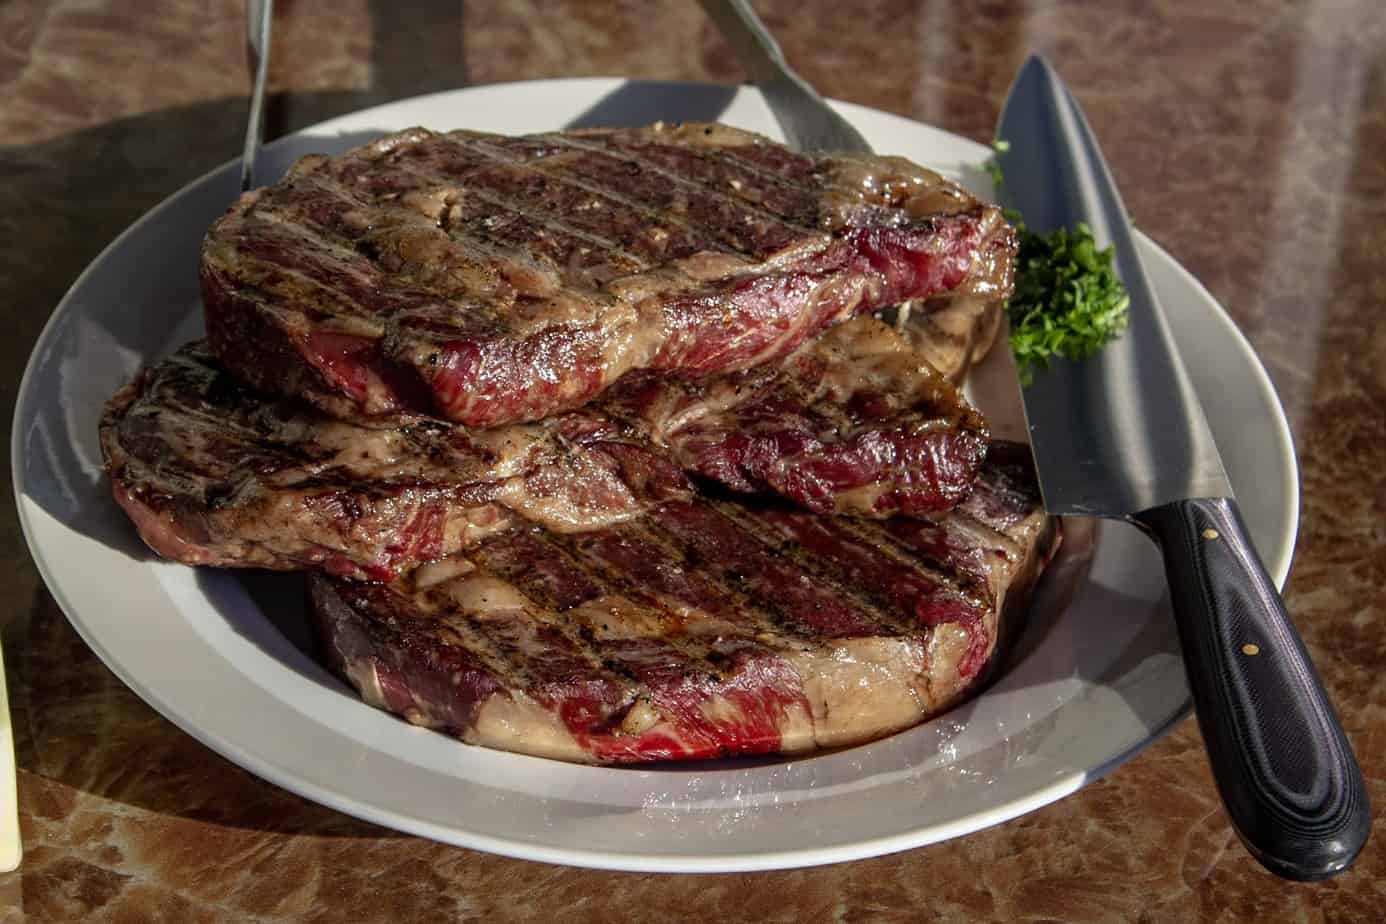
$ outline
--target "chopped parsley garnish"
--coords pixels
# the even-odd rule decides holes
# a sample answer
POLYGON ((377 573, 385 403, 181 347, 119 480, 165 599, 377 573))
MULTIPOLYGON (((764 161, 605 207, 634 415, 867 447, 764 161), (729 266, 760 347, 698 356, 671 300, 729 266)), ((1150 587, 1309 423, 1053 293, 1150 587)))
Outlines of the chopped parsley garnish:
MULTIPOLYGON (((997 190, 1003 185, 1003 175, 998 160, 993 156, 987 160, 984 166, 997 190)), ((1009 142, 1003 139, 994 139, 992 146, 997 153, 1007 153, 1010 148, 1009 142)))
MULTIPOLYGON (((1054 355, 1077 361, 1091 355, 1126 329, 1129 296, 1112 267, 1114 248, 1098 249, 1090 229, 1082 223, 1043 234, 1028 230, 1018 212, 1006 210, 1006 218, 1017 227, 1019 244, 1015 275, 1015 290, 1007 305, 1011 345, 1023 384, 1029 385, 1036 367, 1045 367, 1054 355)), ((1001 168, 993 156, 985 166, 998 189, 1002 184, 1001 168)), ((1010 146, 1000 139, 993 146, 1002 153, 1010 146)))

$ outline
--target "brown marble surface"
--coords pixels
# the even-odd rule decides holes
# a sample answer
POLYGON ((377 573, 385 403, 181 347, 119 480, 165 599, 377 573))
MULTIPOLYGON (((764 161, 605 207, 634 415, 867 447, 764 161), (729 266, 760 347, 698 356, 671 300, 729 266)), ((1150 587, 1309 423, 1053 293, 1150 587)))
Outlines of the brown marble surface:
MULTIPOLYGON (((244 772, 181 733, 116 680, 73 633, 36 574, 11 507, 2 514, 3 634, 17 750, 25 858, 19 872, 0 876, 0 921, 729 920, 1223 920, 1381 921, 1386 914, 1386 831, 1379 830, 1354 869, 1327 884, 1299 886, 1274 879, 1247 857, 1222 816, 1192 719, 1106 779, 1055 805, 965 839, 872 860, 794 872, 689 877, 600 873, 499 858, 395 834, 299 799, 244 772)), ((897 112, 985 141, 1012 73, 1030 49, 1051 55, 1087 109, 1139 224, 1208 285, 1263 357, 1291 419, 1302 466, 1302 531, 1285 595, 1354 741, 1377 806, 1386 805, 1386 279, 1386 26, 1377 0, 1303 3, 1233 0, 1060 4, 761 1, 756 4, 804 75, 827 94, 897 112)), ((22 364, 43 322, 80 269, 123 227, 181 185, 239 151, 245 92, 239 3, 229 0, 0 0, 0 305, 8 330, 0 388, 12 408, 22 364)), ((279 2, 269 124, 275 134, 369 104, 428 91, 520 78, 593 74, 735 82, 740 72, 694 2, 279 2)))

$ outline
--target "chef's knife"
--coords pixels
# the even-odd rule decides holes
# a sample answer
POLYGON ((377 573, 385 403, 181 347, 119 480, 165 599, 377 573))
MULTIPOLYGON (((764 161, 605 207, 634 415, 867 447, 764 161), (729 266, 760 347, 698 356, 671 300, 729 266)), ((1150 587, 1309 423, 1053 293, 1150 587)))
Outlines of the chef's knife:
POLYGON ((1037 233, 1086 222, 1100 246, 1113 245, 1116 267, 1130 295, 1130 322, 1125 334, 1084 361, 1054 361, 1023 389, 1024 406, 1046 507, 1051 513, 1109 517, 1138 524, 1157 541, 1162 552, 1191 691, 1216 782, 1235 829, 1250 852, 1272 872, 1296 880, 1324 879, 1348 868, 1370 833, 1369 809, 1362 774, 1313 666, 1247 534, 1215 444, 1132 240, 1132 228, 1092 132, 1073 97, 1047 62, 1035 55, 1021 68, 1007 99, 996 136, 1009 144, 998 156, 1003 178, 1001 197, 1037 233))

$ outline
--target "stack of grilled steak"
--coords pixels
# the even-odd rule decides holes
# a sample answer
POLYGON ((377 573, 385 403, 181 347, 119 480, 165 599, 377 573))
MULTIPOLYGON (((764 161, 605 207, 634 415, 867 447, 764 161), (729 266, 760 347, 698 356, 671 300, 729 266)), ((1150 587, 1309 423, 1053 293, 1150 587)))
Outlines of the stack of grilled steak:
POLYGON ((189 564, 307 570, 324 656, 371 703, 475 743, 578 761, 627 762, 822 748, 872 739, 942 711, 977 686, 992 658, 1003 611, 1020 605, 1056 544, 1023 448, 989 443, 986 424, 955 383, 990 342, 1009 287, 1014 235, 997 212, 931 172, 895 157, 807 157, 725 125, 684 125, 511 137, 411 129, 334 158, 305 157, 280 184, 245 195, 207 234, 201 269, 208 336, 142 373, 109 402, 100 433, 115 496, 155 552, 189 564), (916 302, 914 330, 896 330, 874 314, 916 302))

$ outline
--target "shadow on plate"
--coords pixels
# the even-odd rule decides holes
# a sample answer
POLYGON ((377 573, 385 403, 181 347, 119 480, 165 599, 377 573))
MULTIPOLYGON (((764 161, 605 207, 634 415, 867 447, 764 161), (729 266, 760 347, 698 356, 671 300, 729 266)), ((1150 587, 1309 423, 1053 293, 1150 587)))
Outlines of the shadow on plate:
POLYGON ((716 121, 726 110, 739 91, 737 86, 709 85, 696 85, 650 81, 630 81, 608 94, 566 124, 565 129, 617 127, 637 127, 659 121, 716 121))

